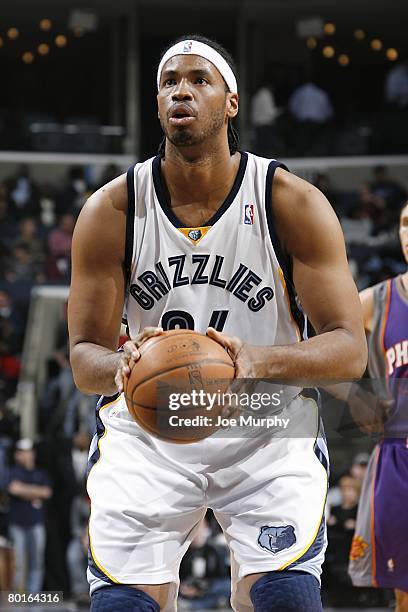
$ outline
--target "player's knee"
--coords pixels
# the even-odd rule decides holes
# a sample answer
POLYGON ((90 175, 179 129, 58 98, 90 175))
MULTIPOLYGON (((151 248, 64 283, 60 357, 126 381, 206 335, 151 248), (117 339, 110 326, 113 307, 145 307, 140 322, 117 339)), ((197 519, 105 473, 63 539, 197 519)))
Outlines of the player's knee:
POLYGON ((302 571, 275 571, 269 573, 258 579, 251 588, 250 593, 251 600, 253 604, 255 612, 318 612, 323 610, 321 601, 319 581, 313 576, 302 571))
POLYGON ((160 606, 152 597, 140 590, 135 588, 123 585, 114 585, 99 589, 92 594, 90 612, 160 612, 160 606))

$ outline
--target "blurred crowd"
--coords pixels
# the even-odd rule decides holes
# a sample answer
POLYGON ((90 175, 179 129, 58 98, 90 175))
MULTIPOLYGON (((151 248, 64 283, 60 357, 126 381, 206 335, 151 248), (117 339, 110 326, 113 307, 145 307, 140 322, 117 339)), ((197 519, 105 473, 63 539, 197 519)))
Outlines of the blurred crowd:
MULTIPOLYGON (((56 348, 47 363, 47 383, 38 408, 38 438, 34 447, 32 439, 20 439, 18 413, 15 398, 32 287, 39 284, 69 284, 71 239, 77 216, 87 197, 96 189, 119 174, 118 168, 108 166, 98 182, 92 185, 82 167, 70 167, 62 187, 37 182, 32 178, 28 167, 21 167, 14 175, 0 184, 0 546, 0 588, 63 590, 80 605, 88 601, 85 573, 87 561, 87 524, 90 508, 85 486, 87 453, 94 430, 94 414, 95 398, 82 396, 75 388, 69 364, 66 323, 62 323, 56 348)), ((353 273, 360 289, 405 269, 400 254, 397 229, 400 208, 407 196, 406 188, 395 180, 385 167, 375 167, 369 180, 353 191, 341 191, 331 184, 327 175, 320 174, 315 177, 315 183, 333 204, 342 224, 353 273)), ((347 575, 347 560, 352 538, 361 483, 368 457, 360 456, 332 481, 328 510, 329 546, 325 568, 324 589, 326 601, 331 605, 359 605, 383 603, 387 596, 367 589, 353 589, 347 575)), ((229 560, 224 539, 214 518, 209 512, 181 566, 180 609, 202 610, 227 605, 229 589, 229 560)))
POLYGON ((377 112, 368 112, 358 113, 356 109, 347 112, 348 104, 335 104, 335 99, 315 77, 312 73, 306 74, 299 83, 289 88, 286 83, 281 87, 272 85, 272 78, 265 76, 259 87, 254 93, 250 102, 250 124, 252 132, 252 148, 260 154, 269 157, 273 155, 298 157, 313 156, 382 154, 406 154, 408 147, 408 61, 403 61, 392 67, 386 75, 383 90, 383 100, 377 112))

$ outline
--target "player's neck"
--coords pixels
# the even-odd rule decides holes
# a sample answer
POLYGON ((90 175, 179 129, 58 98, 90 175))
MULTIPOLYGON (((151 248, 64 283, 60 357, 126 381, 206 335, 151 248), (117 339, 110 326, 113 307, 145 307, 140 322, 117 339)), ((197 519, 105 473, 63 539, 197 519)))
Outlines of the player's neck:
POLYGON ((165 158, 162 162, 162 174, 173 205, 197 201, 204 202, 214 198, 221 201, 228 195, 237 174, 240 158, 240 154, 230 155, 228 144, 209 150, 204 151, 193 147, 177 148, 167 141, 165 158))

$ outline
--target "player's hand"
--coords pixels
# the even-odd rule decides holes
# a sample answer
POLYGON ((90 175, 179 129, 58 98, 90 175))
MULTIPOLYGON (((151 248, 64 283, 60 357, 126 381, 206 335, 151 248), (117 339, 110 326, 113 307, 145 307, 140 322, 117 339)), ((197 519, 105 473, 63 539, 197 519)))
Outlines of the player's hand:
POLYGON ((226 335, 218 331, 213 328, 209 327, 206 332, 208 336, 223 346, 227 351, 234 363, 235 369, 235 378, 239 379, 256 378, 256 349, 257 347, 246 344, 240 338, 226 335))
MULTIPOLYGON (((243 342, 240 338, 228 336, 210 327, 207 330, 207 335, 226 349, 234 364, 235 368, 235 377, 226 393, 230 393, 233 397, 242 393, 250 393, 252 388, 252 383, 247 379, 256 378, 255 359, 255 349, 257 348, 243 342)), ((242 410, 236 403, 234 399, 231 399, 230 404, 223 407, 222 416, 226 418, 234 418, 238 417, 242 410)))
POLYGON ((348 399, 348 403, 351 416, 359 428, 362 432, 369 435, 374 434, 384 434, 384 425, 392 409, 394 403, 393 400, 387 400, 376 397, 373 393, 367 392, 357 388, 357 392, 352 397, 348 399))
POLYGON ((146 327, 143 331, 134 338, 124 343, 118 368, 115 377, 115 383, 120 394, 124 388, 124 380, 129 377, 130 373, 136 362, 140 359, 141 355, 138 349, 150 338, 164 333, 162 327, 146 327))

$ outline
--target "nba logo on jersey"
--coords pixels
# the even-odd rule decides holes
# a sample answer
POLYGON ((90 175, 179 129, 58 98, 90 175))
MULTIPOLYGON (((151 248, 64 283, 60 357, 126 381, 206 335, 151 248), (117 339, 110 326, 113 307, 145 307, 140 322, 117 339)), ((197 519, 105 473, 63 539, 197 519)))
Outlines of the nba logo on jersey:
POLYGON ((183 53, 190 53, 192 49, 192 42, 194 41, 186 41, 183 48, 183 53))
POLYGON ((244 205, 244 224, 249 225, 253 225, 254 221, 254 205, 252 204, 248 204, 244 205))

